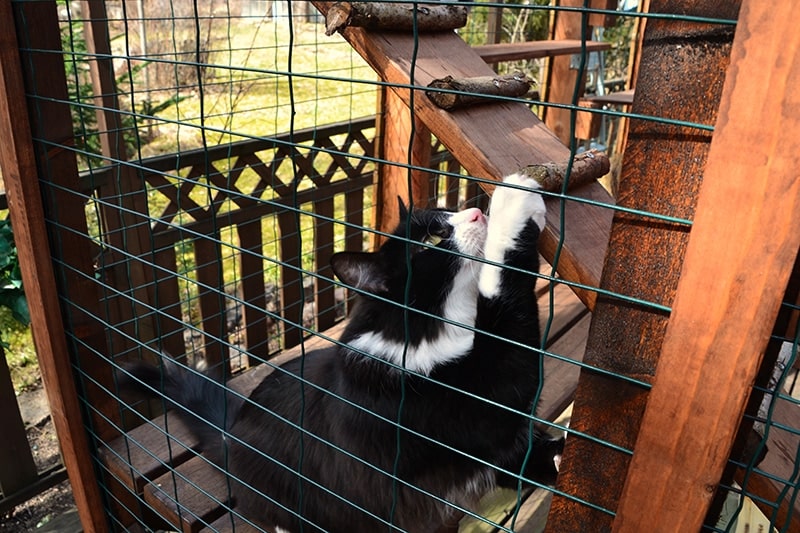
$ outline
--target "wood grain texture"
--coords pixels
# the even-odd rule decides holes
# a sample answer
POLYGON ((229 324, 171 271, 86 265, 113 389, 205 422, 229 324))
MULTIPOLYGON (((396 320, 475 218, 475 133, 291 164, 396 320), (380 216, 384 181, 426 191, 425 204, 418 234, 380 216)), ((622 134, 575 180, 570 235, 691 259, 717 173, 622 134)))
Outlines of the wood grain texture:
MULTIPOLYGON (((64 330, 55 274, 52 265, 33 140, 34 133, 30 126, 23 73, 21 66, 15 16, 10 0, 2 0, 0 4, 0 139, 0 160, 29 309, 42 378, 47 394, 53 421, 59 438, 62 455, 72 486, 75 500, 84 530, 88 532, 105 531, 108 527, 85 430, 64 330)), ((54 4, 26 4, 15 8, 23 12, 29 24, 27 30, 37 37, 52 37, 49 43, 38 42, 40 49, 59 48, 59 35, 54 4)), ((46 69, 38 73, 48 77, 48 84, 65 89, 64 71, 60 55, 51 55, 56 64, 49 72, 43 64, 48 58, 28 55, 26 59, 46 69)), ((62 107, 47 118, 52 122, 67 127, 59 141, 71 138, 71 121, 67 110, 62 107)), ((62 152, 61 161, 65 170, 64 179, 77 178, 77 166, 68 152, 62 152)), ((82 317, 76 315, 74 324, 83 325, 82 317)), ((73 291, 80 290, 83 284, 77 283, 72 287, 73 291)), ((98 408, 103 409, 103 400, 99 397, 98 408)), ((78 212, 83 216, 82 206, 78 212)), ((97 426, 99 432, 105 427, 97 426)))
MULTIPOLYGON (((712 125, 715 121, 733 36, 731 30, 711 25, 651 19, 648 24, 633 112, 712 125)), ((617 199, 619 205, 646 212, 692 220, 697 196, 712 135, 699 129, 632 119, 617 199)), ((688 226, 654 219, 644 214, 616 213, 600 286, 604 289, 668 307, 672 305, 688 236, 688 226)), ((600 296, 595 309, 584 361, 603 370, 651 383, 669 315, 658 308, 621 301, 611 296, 600 296)), ((596 373, 582 372, 573 410, 572 428, 627 449, 632 449, 647 400, 647 389, 596 373)), ((557 487, 567 493, 614 512, 623 487, 630 455, 583 438, 568 438, 557 487)), ((613 516, 565 497, 555 496, 547 528, 554 533, 566 531, 593 533, 610 530, 613 516)), ((727 0, 699 3, 686 0, 653 0, 650 12, 698 14, 716 4, 718 15, 736 10, 727 0)))
POLYGON ((800 242, 800 179, 798 173, 800 142, 800 97, 795 89, 800 81, 800 35, 796 30, 800 5, 790 0, 768 3, 743 0, 732 57, 686 257, 659 363, 656 381, 650 397, 614 525, 614 532, 668 531, 658 516, 670 516, 669 531, 695 531, 700 527, 728 455, 777 312, 800 242), (758 139, 741 151, 741 139, 758 139), (768 84, 764 80, 765 65, 769 65, 768 84))

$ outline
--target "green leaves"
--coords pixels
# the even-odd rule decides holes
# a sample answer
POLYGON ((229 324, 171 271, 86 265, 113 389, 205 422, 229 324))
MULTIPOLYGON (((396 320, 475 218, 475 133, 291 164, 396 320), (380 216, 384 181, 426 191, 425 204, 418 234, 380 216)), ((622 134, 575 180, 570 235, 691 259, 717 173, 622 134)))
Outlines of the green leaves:
POLYGON ((25 325, 30 323, 29 311, 22 285, 22 277, 10 222, 8 218, 0 221, 0 305, 8 308, 16 320, 25 325))

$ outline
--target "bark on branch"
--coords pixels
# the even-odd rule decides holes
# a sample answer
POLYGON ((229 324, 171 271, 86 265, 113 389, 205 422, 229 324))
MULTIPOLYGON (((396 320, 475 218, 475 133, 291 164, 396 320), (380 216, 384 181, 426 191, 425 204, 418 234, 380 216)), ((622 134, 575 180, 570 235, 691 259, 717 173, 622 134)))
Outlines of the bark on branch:
POLYGON ((485 95, 494 96, 521 97, 528 93, 533 82, 524 73, 518 72, 511 75, 499 76, 486 76, 467 78, 454 78, 450 76, 432 81, 427 87, 432 90, 425 91, 428 97, 436 106, 449 111, 460 108, 490 101, 485 95), (456 92, 442 92, 435 89, 443 89, 456 92))
MULTIPOLYGON (((569 189, 576 188, 584 184, 597 180, 609 172, 610 164, 607 154, 596 150, 591 150, 586 152, 576 155, 572 162, 572 167, 569 178, 569 189)), ((551 162, 547 163, 527 166, 521 169, 520 173, 537 181, 543 190, 551 192, 561 192, 569 163, 565 162, 557 163, 551 162)))
POLYGON ((337 2, 329 8, 326 17, 326 35, 330 36, 335 32, 343 29, 348 26, 362 27, 369 30, 400 31, 414 31, 415 24, 418 32, 429 32, 453 30, 466 25, 468 9, 463 6, 436 4, 418 4, 408 3, 360 2, 337 2))

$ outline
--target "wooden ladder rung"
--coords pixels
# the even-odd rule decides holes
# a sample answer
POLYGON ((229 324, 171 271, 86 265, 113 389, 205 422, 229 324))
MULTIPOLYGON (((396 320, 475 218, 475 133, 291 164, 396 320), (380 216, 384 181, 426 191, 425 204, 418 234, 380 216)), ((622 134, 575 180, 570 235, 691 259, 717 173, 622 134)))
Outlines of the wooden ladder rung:
POLYGON ((198 441, 179 418, 170 412, 133 429, 102 447, 98 451, 99 458, 109 472, 134 492, 140 493, 148 482, 167 472, 169 468, 183 463, 197 453, 192 451, 198 447, 198 441))
MULTIPOLYGON (((582 45, 581 40, 566 40, 545 40, 514 43, 502 43, 473 46, 472 49, 487 63, 496 63, 506 61, 524 60, 581 53, 582 45)), ((595 41, 585 41, 587 52, 598 52, 608 50, 612 47, 610 43, 595 41)))
POLYGON ((195 456, 146 485, 144 489, 144 500, 169 523, 176 529, 185 533, 196 533, 226 513, 226 508, 231 504, 226 477, 221 471, 202 456, 195 456))

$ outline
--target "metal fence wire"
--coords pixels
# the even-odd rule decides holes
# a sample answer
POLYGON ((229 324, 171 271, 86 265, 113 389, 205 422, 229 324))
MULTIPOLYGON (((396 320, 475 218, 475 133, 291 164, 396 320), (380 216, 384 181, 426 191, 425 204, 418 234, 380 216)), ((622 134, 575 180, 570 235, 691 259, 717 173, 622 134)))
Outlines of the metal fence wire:
MULTIPOLYGON (((592 400, 599 380, 629 401, 648 395, 656 364, 633 350, 658 350, 669 317, 682 253, 693 219, 691 200, 696 194, 705 155, 675 153, 675 158, 699 160, 677 169, 671 182, 647 185, 627 158, 642 158, 644 138, 651 134, 708 147, 737 16, 734 8, 713 17, 667 11, 669 1, 438 2, 469 14, 460 29, 431 34, 420 26, 424 12, 414 10, 408 31, 350 29, 326 35, 325 16, 334 2, 188 1, 29 2, 12 0, 37 155, 46 220, 73 372, 111 529, 249 531, 266 527, 244 513, 234 495, 242 482, 227 469, 229 450, 246 448, 264 464, 279 463, 294 479, 299 497, 291 504, 259 486, 248 489, 296 519, 301 531, 321 527, 304 513, 321 497, 390 531, 418 530, 396 518, 408 491, 426 494, 448 510, 438 531, 562 531, 571 516, 577 532, 583 519, 610 524, 634 447, 638 416, 592 400), (491 190, 505 169, 575 157, 591 149, 610 156, 612 172, 597 183, 571 187, 572 165, 567 166, 563 186, 543 192, 549 216, 540 241, 541 268, 534 272, 542 342, 524 348, 544 376, 529 410, 515 410, 533 430, 567 437, 561 472, 554 484, 530 479, 521 468, 510 468, 453 447, 436 435, 418 434, 403 408, 410 389, 430 386, 474 406, 493 402, 398 360, 390 361, 338 340, 363 289, 336 278, 330 265, 334 253, 373 251, 390 237, 404 242, 406 265, 421 242, 409 233, 391 236, 398 219, 398 195, 409 209, 489 207, 491 190), (156 400, 127 396, 121 388, 132 362, 148 361, 164 372, 167 358, 191 375, 207 376, 209 394, 222 400, 219 430, 227 437, 222 459, 201 453, 209 444, 188 430, 178 411, 192 408, 170 403, 169 376, 151 391, 156 400), (373 413, 306 376, 308 353, 332 345, 341 345, 401 376, 401 396, 394 413, 373 413), (399 469, 416 440, 448 449, 443 456, 478 462, 506 480, 502 489, 487 490, 475 505, 419 487, 399 469), (337 402, 397 431, 391 462, 376 464, 306 428, 316 402, 337 402), (487 97, 476 107, 451 112, 433 109, 424 91, 434 68, 523 75, 533 82, 523 95, 487 97), (708 45, 699 68, 700 90, 688 79, 646 77, 654 60, 640 59, 646 25, 658 32, 673 23, 702 27, 708 45), (345 498, 304 467, 321 439, 360 472, 389 480, 385 515, 345 498), (242 404, 264 409, 298 434, 295 448, 273 458, 232 432, 226 406, 242 404), (300 414, 288 417, 249 399, 258 382, 272 372, 291 382, 300 414), (526 123, 542 143, 521 152, 502 121, 526 123), (677 235, 664 240, 609 230, 627 219, 635 226, 677 235), (634 91, 674 106, 632 108, 634 91), (627 262, 616 280, 609 262, 605 254, 627 262), (592 342, 589 325, 608 336, 592 342)), ((797 388, 798 307, 796 275, 789 287, 731 458, 716 493, 703 531, 798 531, 799 440, 797 388)), ((394 305, 404 310, 401 328, 406 355, 419 313, 407 293, 394 305)), ((433 314, 466 336, 499 334, 433 314)), ((670 35, 675 63, 697 42, 670 35)), ((532 440, 527 439, 526 462, 534 461, 532 440)))

